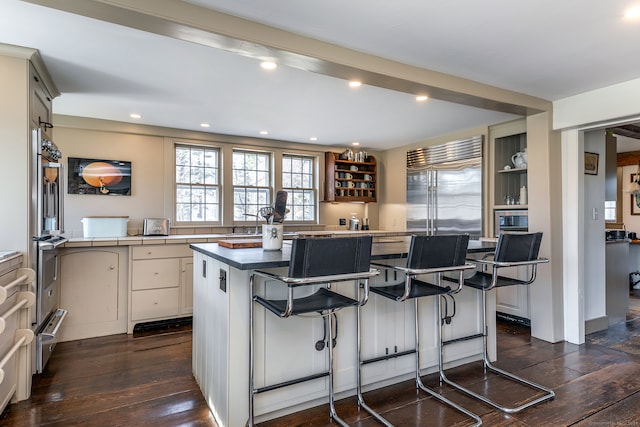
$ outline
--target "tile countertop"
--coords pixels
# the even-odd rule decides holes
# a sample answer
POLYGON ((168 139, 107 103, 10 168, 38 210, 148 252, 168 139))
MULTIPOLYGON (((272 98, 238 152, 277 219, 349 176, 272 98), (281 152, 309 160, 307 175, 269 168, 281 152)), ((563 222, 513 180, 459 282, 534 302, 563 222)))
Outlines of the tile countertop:
MULTIPOLYGON (((240 233, 236 234, 204 234, 182 235, 156 236, 140 236, 89 238, 70 238, 62 247, 66 248, 85 247, 108 246, 129 246, 148 245, 171 244, 214 243, 223 239, 250 239, 261 238, 261 234, 251 234, 240 233)), ((370 234, 376 237, 399 236, 405 236, 413 234, 412 232, 376 230, 361 231, 339 230, 329 230, 325 231, 311 231, 285 232, 284 239, 290 239, 298 235, 311 236, 342 236, 354 234, 370 234)))
POLYGON ((3 260, 14 256, 19 255, 19 252, 15 251, 0 251, 0 260, 3 260))

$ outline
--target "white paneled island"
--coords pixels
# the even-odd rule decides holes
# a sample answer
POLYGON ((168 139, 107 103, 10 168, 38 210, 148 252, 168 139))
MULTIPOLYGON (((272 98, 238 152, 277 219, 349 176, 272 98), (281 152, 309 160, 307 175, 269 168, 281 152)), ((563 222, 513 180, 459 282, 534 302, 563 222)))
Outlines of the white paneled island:
MULTIPOLYGON (((220 426, 238 427, 246 425, 249 411, 249 350, 251 292, 248 280, 253 270, 267 270, 286 274, 290 256, 291 243, 286 241, 281 251, 265 251, 260 248, 228 249, 213 243, 190 244, 194 252, 193 373, 210 408, 220 426)), ((320 317, 277 318, 258 305, 254 309, 255 347, 255 381, 257 387, 327 370, 326 346, 319 350, 319 343, 325 339, 324 323, 320 317)), ((397 303, 372 294, 362 311, 362 356, 367 359, 413 349, 413 302, 397 303)), ((259 422, 328 402, 328 381, 327 377, 259 394, 255 398, 255 420, 259 422)), ((338 312, 337 344, 335 354, 335 388, 338 399, 355 394, 358 363, 356 352, 356 309, 346 309, 338 312)), ((365 391, 410 379, 415 361, 413 354, 364 365, 363 382, 365 391)), ((478 333, 481 312, 476 290, 464 288, 456 297, 456 313, 451 324, 444 327, 444 340, 478 333)), ((435 330, 437 323, 434 297, 420 301, 421 341, 421 367, 424 373, 437 371, 438 358, 435 343, 435 330)), ((405 265, 410 237, 387 237, 374 240, 372 259, 388 265, 405 265)), ((445 354, 446 367, 481 359, 481 340, 471 340, 447 347, 445 354)), ((272 298, 285 294, 285 287, 258 277, 255 290, 272 298)), ((371 282, 372 286, 396 283, 404 279, 383 268, 380 275, 371 282)), ((495 243, 470 241, 469 254, 483 253, 494 249, 495 243)), ((495 358, 495 316, 489 316, 489 341, 495 358)), ((354 283, 339 284, 339 292, 355 295, 354 283)), ((491 298, 490 311, 494 311, 495 303, 491 298)))

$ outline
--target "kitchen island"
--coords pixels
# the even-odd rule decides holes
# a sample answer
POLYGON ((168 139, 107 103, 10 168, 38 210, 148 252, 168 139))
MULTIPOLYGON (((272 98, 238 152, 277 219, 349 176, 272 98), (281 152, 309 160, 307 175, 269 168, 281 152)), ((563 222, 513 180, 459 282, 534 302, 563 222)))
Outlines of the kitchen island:
MULTIPOLYGON (((285 242, 281 251, 265 251, 260 248, 232 249, 221 247, 214 243, 191 244, 194 254, 193 373, 210 408, 220 426, 245 426, 248 418, 250 305, 251 299, 249 280, 252 271, 257 269, 286 274, 291 248, 290 242, 285 242)), ((279 319, 258 306, 254 307, 255 348, 255 375, 256 387, 326 370, 326 353, 317 349, 324 338, 324 323, 320 317, 298 317, 294 319, 279 319)), ((398 303, 372 295, 362 310, 362 356, 367 359, 412 349, 413 343, 413 302, 398 303)), ((256 395, 255 414, 258 422, 326 403, 328 381, 324 378, 256 395)), ((336 377, 335 388, 338 399, 355 394, 357 365, 356 346, 356 309, 339 311, 335 369, 336 377)), ((405 356, 363 366, 363 382, 365 391, 403 381, 412 377, 414 356, 405 356)), ((477 333, 480 307, 475 289, 465 289, 456 295, 456 313, 451 323, 444 327, 444 340, 477 333)), ((425 327, 421 328, 421 360, 423 373, 436 372, 438 357, 435 344, 435 298, 420 300, 420 317, 425 327)), ((389 265, 405 265, 410 237, 390 237, 373 239, 372 260, 389 265)), ((446 366, 454 366, 481 359, 481 340, 472 340, 448 347, 445 353, 446 366)), ((260 277, 256 283, 256 292, 275 298, 285 295, 285 287, 260 277)), ((380 285, 395 283, 404 279, 392 271, 382 268, 381 273, 371 284, 380 285)), ((470 241, 468 253, 481 255, 494 249, 496 243, 470 241)), ((495 316, 489 316, 489 341, 495 358, 495 316)), ((354 296, 356 292, 354 283, 339 284, 340 292, 354 296)), ((494 311, 496 303, 492 301, 489 311, 494 311)))

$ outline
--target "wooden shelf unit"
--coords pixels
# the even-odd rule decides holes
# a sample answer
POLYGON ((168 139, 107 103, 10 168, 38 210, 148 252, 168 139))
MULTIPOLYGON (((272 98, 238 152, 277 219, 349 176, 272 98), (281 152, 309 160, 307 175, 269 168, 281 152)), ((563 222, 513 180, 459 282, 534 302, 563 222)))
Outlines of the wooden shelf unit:
POLYGON ((373 156, 367 156, 364 162, 358 162, 339 159, 340 153, 325 152, 325 194, 324 201, 333 202, 377 202, 377 170, 376 161, 373 156))

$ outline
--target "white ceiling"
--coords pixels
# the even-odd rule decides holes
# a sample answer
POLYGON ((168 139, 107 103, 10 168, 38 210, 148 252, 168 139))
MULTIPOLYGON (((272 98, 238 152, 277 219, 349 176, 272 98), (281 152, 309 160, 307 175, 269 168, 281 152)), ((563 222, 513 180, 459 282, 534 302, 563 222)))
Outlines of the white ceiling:
MULTIPOLYGON (((60 114, 132 122, 129 113, 138 112, 144 117, 137 122, 180 129, 199 130, 201 121, 212 124, 207 132, 257 137, 260 130, 269 130, 268 138, 306 143, 314 135, 320 144, 342 146, 358 140, 365 148, 384 149, 413 143, 467 128, 507 121, 517 116, 432 99, 419 104, 408 94, 366 85, 354 91, 343 80, 284 66, 266 73, 253 58, 15 0, 0 0, 0 42, 38 48, 62 96, 54 100, 54 112, 60 114)), ((460 0, 438 1, 324 0, 320 2, 286 0, 191 0, 192 3, 378 56, 554 101, 593 89, 640 77, 640 55, 635 54, 640 36, 640 21, 631 22, 622 18, 628 1, 568 0, 460 0)))

